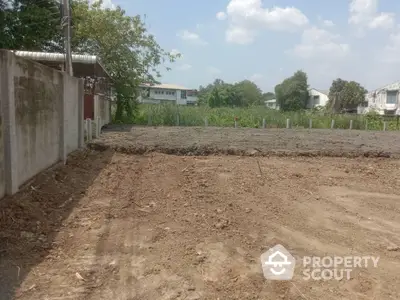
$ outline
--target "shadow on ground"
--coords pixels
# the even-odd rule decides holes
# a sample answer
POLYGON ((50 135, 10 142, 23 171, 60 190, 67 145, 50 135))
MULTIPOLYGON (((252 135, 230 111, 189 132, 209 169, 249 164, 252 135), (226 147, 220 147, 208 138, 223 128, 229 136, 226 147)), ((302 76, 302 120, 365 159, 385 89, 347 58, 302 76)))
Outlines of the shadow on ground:
POLYGON ((88 150, 75 152, 68 157, 67 165, 58 165, 39 174, 29 182, 15 195, 0 200, 0 299, 5 300, 14 299, 17 289, 32 268, 43 261, 54 246, 54 240, 63 225, 63 221, 67 218, 73 209, 85 195, 88 189, 104 167, 111 162, 113 151, 105 151, 99 152, 88 150))

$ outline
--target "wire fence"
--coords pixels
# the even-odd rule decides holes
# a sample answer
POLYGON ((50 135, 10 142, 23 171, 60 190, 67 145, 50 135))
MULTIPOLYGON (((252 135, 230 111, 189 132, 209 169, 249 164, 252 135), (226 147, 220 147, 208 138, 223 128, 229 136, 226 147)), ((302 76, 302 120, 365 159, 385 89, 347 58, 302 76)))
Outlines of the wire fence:
POLYGON ((342 129, 365 130, 400 130, 399 116, 360 115, 354 114, 327 114, 313 113, 305 111, 299 112, 282 112, 261 107, 243 108, 221 108, 195 107, 187 107, 172 105, 141 105, 133 120, 127 120, 127 123, 133 123, 138 125, 157 126, 205 126, 228 127, 271 128, 302 128, 325 129, 342 129))

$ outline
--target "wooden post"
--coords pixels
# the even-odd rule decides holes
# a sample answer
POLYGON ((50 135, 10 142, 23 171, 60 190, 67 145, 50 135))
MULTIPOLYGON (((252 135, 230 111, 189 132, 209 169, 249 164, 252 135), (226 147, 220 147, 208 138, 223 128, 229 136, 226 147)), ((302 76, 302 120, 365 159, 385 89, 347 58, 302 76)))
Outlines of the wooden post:
POLYGON ((267 119, 263 118, 262 123, 262 128, 265 129, 266 127, 266 120, 267 119))
POLYGON ((237 120, 235 120, 234 123, 234 128, 237 128, 237 120))
POLYGON ((366 119, 365 126, 365 130, 368 130, 368 121, 366 119))
POLYGON ((331 121, 331 129, 334 129, 335 124, 335 120, 333 118, 331 121))
POLYGON ((353 128, 353 120, 350 120, 350 125, 349 129, 352 130, 353 128))
POLYGON ((290 119, 287 119, 286 122, 286 127, 287 129, 291 128, 291 124, 290 119))
POLYGON ((383 131, 386 131, 387 129, 387 123, 385 120, 383 123, 383 131))
POLYGON ((312 119, 309 119, 309 129, 312 129, 312 119))
POLYGON ((205 127, 209 126, 208 125, 208 119, 206 116, 204 120, 205 127))
POLYGON ((180 126, 180 123, 179 114, 177 114, 176 119, 176 126, 180 126))
POLYGON ((148 126, 151 126, 152 124, 152 116, 150 112, 148 114, 148 126))

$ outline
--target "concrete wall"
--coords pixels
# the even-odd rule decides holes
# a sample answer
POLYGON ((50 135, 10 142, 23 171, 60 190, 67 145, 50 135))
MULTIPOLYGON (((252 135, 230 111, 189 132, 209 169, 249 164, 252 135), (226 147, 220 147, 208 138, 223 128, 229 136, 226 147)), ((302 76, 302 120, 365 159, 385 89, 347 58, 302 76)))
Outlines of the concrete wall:
POLYGON ((12 194, 18 191, 19 186, 41 171, 61 160, 65 160, 67 154, 83 146, 83 83, 81 79, 75 78, 38 63, 20 58, 5 50, 0 50, 0 83, 2 130, 3 147, 4 151, 0 151, 0 170, 2 158, 4 162, 4 179, 0 186, 0 197, 2 196, 1 187, 3 183, 6 194, 12 194))
MULTIPOLYGON (((3 136, 2 121, 1 106, 1 102, 0 104, 0 200, 5 194, 5 185, 4 166, 4 145, 3 136)), ((0 103, 2 98, 3 97, 0 97, 0 103)))
POLYGON ((99 118, 100 116, 102 124, 107 124, 111 122, 111 102, 105 97, 101 95, 95 95, 94 98, 94 121, 97 121, 98 116, 99 118))

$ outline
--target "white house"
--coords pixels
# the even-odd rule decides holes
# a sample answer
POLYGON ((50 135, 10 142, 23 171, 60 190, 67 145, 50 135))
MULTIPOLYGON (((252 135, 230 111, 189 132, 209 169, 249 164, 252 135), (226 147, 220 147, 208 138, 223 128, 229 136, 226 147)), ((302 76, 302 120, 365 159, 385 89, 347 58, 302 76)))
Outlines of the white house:
POLYGON ((277 103, 276 99, 270 99, 272 100, 268 100, 264 101, 266 107, 271 109, 275 109, 279 110, 279 105, 277 105, 277 103))
POLYGON ((197 90, 193 89, 189 89, 181 86, 170 84, 163 84, 155 85, 147 84, 143 84, 139 86, 141 91, 138 101, 141 103, 155 104, 166 103, 185 105, 196 105, 198 99, 197 94, 197 90))
POLYGON ((371 111, 375 111, 381 115, 400 115, 400 110, 399 106, 400 102, 399 97, 400 86, 400 82, 395 82, 378 89, 370 92, 365 95, 365 104, 358 107, 358 113, 366 113, 371 111))
POLYGON ((328 95, 329 95, 329 91, 327 90, 319 90, 312 88, 310 89, 309 90, 309 100, 308 100, 306 108, 310 109, 320 106, 318 107, 326 106, 326 105, 329 100, 328 95))

